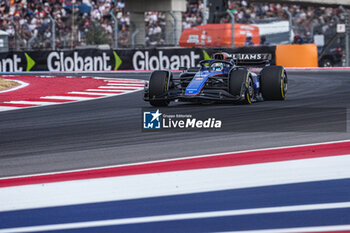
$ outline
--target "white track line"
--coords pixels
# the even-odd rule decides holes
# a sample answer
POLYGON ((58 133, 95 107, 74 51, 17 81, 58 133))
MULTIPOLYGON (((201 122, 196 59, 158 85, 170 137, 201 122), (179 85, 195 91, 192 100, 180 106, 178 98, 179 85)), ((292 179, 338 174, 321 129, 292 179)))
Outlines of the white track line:
POLYGON ((332 232, 345 231, 349 231, 350 229, 350 225, 333 225, 329 226, 323 226, 305 227, 291 228, 271 229, 256 230, 238 231, 225 231, 225 233, 296 233, 305 232, 303 233, 310 232, 332 232))
POLYGON ((68 96, 46 96, 44 97, 39 97, 42 99, 51 99, 66 100, 78 100, 76 101, 82 100, 86 100, 97 99, 93 97, 89 98, 91 97, 84 97, 68 96))
POLYGON ((145 82, 145 80, 131 79, 126 79, 112 78, 96 77, 93 78, 96 79, 100 79, 105 80, 109 82, 114 82, 112 81, 117 82, 145 82))
POLYGON ((106 82, 113 83, 122 83, 126 84, 130 83, 135 84, 143 84, 146 82, 142 80, 143 81, 131 81, 117 80, 106 80, 106 82))
POLYGON ((144 88, 136 87, 124 87, 118 86, 120 87, 110 86, 100 86, 97 88, 101 88, 104 89, 102 88, 111 89, 126 89, 135 90, 139 89, 140 90, 144 88))
POLYGON ((57 224, 37 226, 24 227, 1 229, 0 233, 29 232, 35 232, 55 230, 76 229, 80 228, 93 227, 112 226, 130 224, 135 224, 156 222, 173 221, 196 219, 209 218, 225 217, 232 216, 237 216, 257 214, 264 214, 286 212, 305 211, 316 210, 320 210, 342 208, 350 208, 350 202, 344 202, 342 203, 332 203, 320 204, 300 205, 290 206, 272 207, 262 208, 242 209, 238 210, 216 211, 206 212, 192 213, 180 214, 164 215, 144 217, 126 218, 121 219, 103 220, 72 223, 57 224))
POLYGON ((15 110, 23 108, 21 107, 12 107, 4 106, 0 106, 0 111, 4 111, 15 110))
POLYGON ((114 90, 100 89, 88 89, 85 91, 90 91, 105 92, 111 92, 120 93, 124 91, 125 90, 114 90))
POLYGON ((103 95, 108 96, 114 96, 118 94, 108 93, 102 93, 86 92, 82 92, 72 91, 74 92, 69 92, 69 94, 79 94, 90 95, 94 96, 92 95, 101 95, 99 96, 103 95))
POLYGON ((124 86, 135 87, 144 87, 144 85, 136 84, 121 84, 111 83, 107 83, 107 85, 114 86, 119 86, 126 87, 124 86))
POLYGON ((59 102, 47 102, 41 101, 43 102, 39 101, 9 101, 11 102, 6 102, 4 103, 19 104, 23 104, 38 105, 40 106, 51 105, 59 104, 59 102))

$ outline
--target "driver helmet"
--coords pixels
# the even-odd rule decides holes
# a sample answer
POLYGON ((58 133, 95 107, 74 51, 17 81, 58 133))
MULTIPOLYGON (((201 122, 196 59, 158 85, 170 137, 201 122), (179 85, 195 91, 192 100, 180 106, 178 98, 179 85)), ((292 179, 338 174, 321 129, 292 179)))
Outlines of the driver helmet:
POLYGON ((222 71, 224 67, 223 63, 219 62, 217 62, 213 64, 212 67, 212 71, 222 71))

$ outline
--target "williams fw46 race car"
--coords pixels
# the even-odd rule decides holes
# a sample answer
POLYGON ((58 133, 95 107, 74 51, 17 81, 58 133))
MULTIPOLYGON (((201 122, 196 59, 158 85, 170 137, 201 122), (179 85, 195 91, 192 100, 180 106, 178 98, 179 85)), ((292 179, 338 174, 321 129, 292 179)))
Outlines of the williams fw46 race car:
POLYGON ((186 69, 177 77, 170 71, 164 71, 160 70, 152 72, 148 83, 145 84, 144 93, 144 100, 149 101, 151 105, 156 107, 167 106, 171 101, 194 102, 227 102, 249 104, 259 101, 270 100, 284 100, 287 90, 287 74, 284 68, 281 66, 266 65, 268 61, 264 61, 265 65, 259 73, 254 73, 248 68, 250 64, 246 66, 237 65, 243 63, 226 53, 217 53, 213 55, 213 59, 200 61, 200 67, 186 69))

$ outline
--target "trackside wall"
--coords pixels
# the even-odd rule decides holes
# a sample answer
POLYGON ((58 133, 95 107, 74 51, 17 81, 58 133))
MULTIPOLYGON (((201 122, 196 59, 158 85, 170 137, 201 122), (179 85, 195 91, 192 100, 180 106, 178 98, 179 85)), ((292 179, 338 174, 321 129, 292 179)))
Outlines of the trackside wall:
POLYGON ((42 71, 60 72, 63 71, 102 71, 125 70, 147 70, 170 69, 176 70, 182 67, 192 67, 197 66, 200 60, 209 59, 214 52, 223 51, 233 54, 238 54, 244 59, 252 61, 257 60, 267 56, 271 59, 271 63, 288 67, 317 67, 317 49, 315 45, 279 45, 277 46, 261 46, 230 48, 165 48, 143 49, 126 49, 112 50, 90 49, 59 51, 38 51, 12 52, 0 53, 0 72, 42 71))

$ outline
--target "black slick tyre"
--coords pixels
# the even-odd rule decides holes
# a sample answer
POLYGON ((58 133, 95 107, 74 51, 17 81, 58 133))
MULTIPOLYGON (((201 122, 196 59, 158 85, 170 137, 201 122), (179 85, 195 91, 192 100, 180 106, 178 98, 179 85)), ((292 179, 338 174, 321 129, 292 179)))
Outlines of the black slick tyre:
POLYGON ((253 82, 251 77, 246 69, 239 69, 235 70, 231 70, 229 74, 229 93, 234 96, 238 97, 242 98, 241 99, 240 103, 245 104, 251 104, 254 97, 254 91, 253 82))
POLYGON ((261 81, 260 79, 261 87, 261 92, 264 99, 265 100, 284 100, 287 92, 287 85, 288 81, 286 72, 282 66, 268 66, 263 68, 260 74, 261 74, 261 81))
POLYGON ((169 82, 169 76, 168 71, 154 71, 151 75, 149 83, 149 101, 151 105, 157 107, 166 106, 170 103, 169 102, 166 98, 166 94, 168 90, 169 82))

